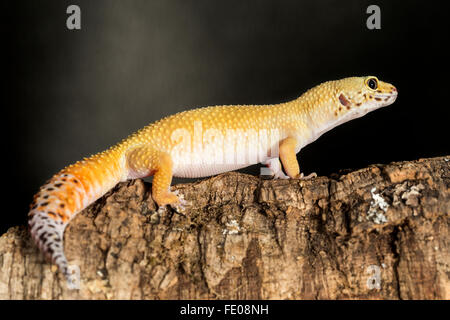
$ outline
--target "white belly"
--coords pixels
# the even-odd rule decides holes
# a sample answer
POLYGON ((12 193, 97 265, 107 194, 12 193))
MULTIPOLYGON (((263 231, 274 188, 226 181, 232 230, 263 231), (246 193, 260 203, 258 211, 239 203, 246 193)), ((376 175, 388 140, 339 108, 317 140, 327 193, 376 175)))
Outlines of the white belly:
POLYGON ((179 155, 175 157, 172 157, 173 161, 173 176, 185 178, 195 178, 206 177, 247 167, 264 161, 270 158, 267 155, 259 152, 244 152, 237 155, 232 153, 227 154, 227 156, 215 154, 216 155, 209 155, 206 153, 200 153, 197 157, 190 154, 179 155))
POLYGON ((248 165, 242 164, 244 165, 230 164, 188 164, 186 165, 179 165, 174 168, 173 174, 175 177, 188 178, 197 178, 206 177, 218 174, 235 170, 247 167, 248 165))
POLYGON ((191 148, 190 144, 177 146, 171 150, 171 156, 173 163, 173 176, 185 178, 196 178, 205 177, 239 169, 263 162, 268 159, 278 157, 278 145, 280 138, 278 132, 272 133, 268 137, 267 132, 259 133, 259 135, 256 131, 251 134, 240 135, 237 133, 227 133, 227 136, 213 141, 204 139, 201 148, 191 148))

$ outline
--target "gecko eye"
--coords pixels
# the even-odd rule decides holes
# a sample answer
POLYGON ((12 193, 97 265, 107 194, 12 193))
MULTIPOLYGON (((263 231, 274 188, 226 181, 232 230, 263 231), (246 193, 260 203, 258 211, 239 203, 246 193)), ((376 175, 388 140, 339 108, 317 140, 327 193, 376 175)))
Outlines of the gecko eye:
POLYGON ((366 81, 366 85, 371 89, 374 90, 376 90, 378 86, 378 82, 376 78, 370 78, 366 81))

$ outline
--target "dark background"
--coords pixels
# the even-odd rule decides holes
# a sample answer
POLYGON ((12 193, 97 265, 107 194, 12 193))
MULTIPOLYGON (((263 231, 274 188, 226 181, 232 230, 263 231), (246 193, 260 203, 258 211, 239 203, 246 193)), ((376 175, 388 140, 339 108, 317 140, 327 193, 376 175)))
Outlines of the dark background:
MULTIPOLYGON (((92 154, 104 150, 145 125, 169 114, 200 106, 223 104, 271 104, 295 98, 311 87, 323 81, 358 75, 374 75, 395 85, 400 93, 395 104, 338 127, 301 151, 299 155, 302 171, 326 175, 346 168, 361 168, 373 163, 383 163, 449 154, 449 111, 448 96, 450 80, 438 77, 448 65, 448 52, 443 48, 448 39, 438 2, 410 1, 315 0, 303 1, 236 0, 156 1, 151 0, 35 1, 2 1, 2 13, 6 15, 3 40, 5 57, 6 100, 3 106, 4 181, 7 191, 0 224, 0 234, 12 225, 25 224, 29 204, 33 195, 44 182, 63 167, 92 154), (71 3, 81 6, 81 31, 71 31, 66 28, 66 9, 71 3), (381 6, 381 30, 367 30, 366 25, 366 9, 371 3, 381 6)), ((253 167, 246 171, 256 175, 259 168, 253 167)))

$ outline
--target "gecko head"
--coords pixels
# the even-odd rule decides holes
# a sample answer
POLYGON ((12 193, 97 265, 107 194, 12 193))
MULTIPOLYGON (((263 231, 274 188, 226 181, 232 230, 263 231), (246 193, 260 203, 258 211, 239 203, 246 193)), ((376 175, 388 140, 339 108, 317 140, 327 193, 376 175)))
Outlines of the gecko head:
POLYGON ((379 80, 374 76, 367 76, 365 77, 352 77, 336 81, 335 102, 335 116, 342 117, 340 116, 355 118, 363 116, 369 112, 391 104, 396 100, 398 92, 396 88, 391 84, 379 80))

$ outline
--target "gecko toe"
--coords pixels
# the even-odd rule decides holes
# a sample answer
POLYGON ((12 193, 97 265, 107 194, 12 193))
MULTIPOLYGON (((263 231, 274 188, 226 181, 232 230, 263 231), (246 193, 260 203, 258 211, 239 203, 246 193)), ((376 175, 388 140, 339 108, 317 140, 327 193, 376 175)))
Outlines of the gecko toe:
POLYGON ((308 180, 314 178, 318 177, 316 176, 318 175, 314 172, 310 173, 309 175, 305 176, 304 175, 302 172, 298 177, 298 179, 304 180, 308 180))

